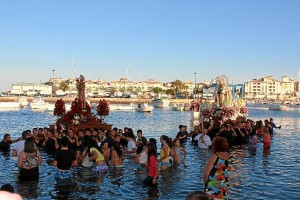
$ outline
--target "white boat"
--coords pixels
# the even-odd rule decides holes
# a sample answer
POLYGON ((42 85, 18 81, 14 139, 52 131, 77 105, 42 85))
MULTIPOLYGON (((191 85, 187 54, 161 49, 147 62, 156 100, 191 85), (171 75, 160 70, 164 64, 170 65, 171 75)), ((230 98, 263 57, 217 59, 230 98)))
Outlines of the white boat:
POLYGON ((30 104, 31 109, 43 109, 43 110, 47 109, 48 105, 48 103, 47 103, 41 98, 37 98, 33 100, 30 104))
POLYGON ((58 90, 55 92, 57 96, 65 96, 67 93, 62 90, 58 90))
MULTIPOLYGON (((55 107, 55 104, 47 104, 46 109, 48 111, 54 111, 55 107)), ((72 110, 71 109, 71 104, 65 104, 66 111, 72 110)))
POLYGON ((182 104, 173 104, 172 110, 177 111, 189 111, 190 109, 190 105, 186 103, 182 104))
POLYGON ((152 105, 155 107, 162 108, 168 108, 170 103, 170 99, 166 98, 157 98, 159 99, 155 99, 152 101, 152 105))
POLYGON ((20 105, 20 106, 24 107, 28 106, 29 102, 28 103, 27 97, 23 96, 20 96, 18 99, 18 101, 20 105))
POLYGON ((289 110, 289 107, 288 107, 284 105, 276 104, 272 104, 274 105, 271 105, 267 108, 270 110, 282 111, 286 111, 289 110))
POLYGON ((149 106, 148 103, 143 103, 145 104, 138 104, 135 108, 136 111, 141 112, 152 112, 154 108, 153 106, 149 106))
POLYGON ((0 108, 8 108, 6 109, 13 108, 19 108, 20 107, 20 103, 18 102, 0 102, 0 108))
POLYGON ((135 107, 133 103, 132 103, 128 105, 118 105, 110 104, 110 107, 109 105, 110 110, 124 110, 122 111, 131 110, 135 110, 135 107))

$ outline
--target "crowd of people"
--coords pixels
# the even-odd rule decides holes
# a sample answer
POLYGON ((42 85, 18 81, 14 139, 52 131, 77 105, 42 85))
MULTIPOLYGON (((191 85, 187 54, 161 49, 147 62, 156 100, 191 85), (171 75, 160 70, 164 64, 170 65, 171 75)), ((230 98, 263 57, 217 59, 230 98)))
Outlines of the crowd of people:
POLYGON ((191 132, 187 132, 187 126, 179 125, 179 131, 174 140, 165 135, 160 136, 161 148, 157 148, 157 141, 153 138, 146 139, 143 135, 142 130, 137 130, 136 135, 131 128, 104 130, 95 128, 91 129, 81 129, 76 132, 71 128, 68 129, 63 127, 62 130, 51 130, 47 127, 23 131, 22 136, 17 140, 11 140, 10 135, 5 133, 3 140, 0 143, 0 150, 9 150, 12 143, 15 143, 12 148, 12 156, 18 157, 19 177, 22 181, 39 179, 39 166, 42 162, 41 154, 39 149, 43 147, 48 154, 54 155, 53 166, 57 168, 56 177, 57 180, 69 180, 72 176, 72 167, 80 165, 87 167, 93 168, 96 173, 105 173, 111 168, 119 168, 124 167, 124 159, 132 159, 139 166, 135 173, 147 172, 143 184, 154 187, 158 184, 158 181, 161 171, 167 170, 174 165, 178 165, 185 162, 187 155, 185 148, 187 144, 187 138, 191 138, 191 144, 203 149, 211 148, 213 153, 207 164, 203 176, 206 196, 201 194, 201 199, 209 198, 212 199, 226 199, 229 189, 229 176, 231 169, 231 159, 228 152, 231 146, 238 145, 242 145, 248 143, 255 148, 256 143, 261 140, 264 144, 264 148, 270 148, 271 137, 275 128, 282 128, 275 125, 272 118, 268 120, 255 122, 249 119, 245 121, 233 122, 235 121, 228 121, 219 127, 209 122, 204 122, 199 125, 195 126, 191 132))

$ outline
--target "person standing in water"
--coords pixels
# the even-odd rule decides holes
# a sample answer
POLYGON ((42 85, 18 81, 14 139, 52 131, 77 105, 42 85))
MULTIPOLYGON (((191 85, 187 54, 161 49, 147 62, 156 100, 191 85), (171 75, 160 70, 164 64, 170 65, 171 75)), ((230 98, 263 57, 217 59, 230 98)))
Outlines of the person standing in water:
POLYGON ((68 148, 69 140, 65 135, 61 140, 61 150, 57 151, 54 158, 53 165, 54 166, 58 168, 58 170, 56 174, 56 178, 57 180, 70 179, 72 176, 71 167, 73 166, 77 166, 77 161, 75 153, 73 150, 69 150, 68 148))
POLYGON ((144 179, 143 183, 146 185, 153 186, 157 185, 157 179, 159 175, 159 171, 157 155, 156 149, 153 143, 149 142, 147 145, 148 163, 148 176, 144 179))
POLYGON ((181 157, 180 159, 181 155, 181 152, 185 153, 184 154, 184 159, 183 157, 182 161, 184 164, 187 154, 186 149, 180 146, 180 142, 179 139, 175 138, 177 139, 174 139, 173 144, 173 160, 174 164, 180 165, 181 157))

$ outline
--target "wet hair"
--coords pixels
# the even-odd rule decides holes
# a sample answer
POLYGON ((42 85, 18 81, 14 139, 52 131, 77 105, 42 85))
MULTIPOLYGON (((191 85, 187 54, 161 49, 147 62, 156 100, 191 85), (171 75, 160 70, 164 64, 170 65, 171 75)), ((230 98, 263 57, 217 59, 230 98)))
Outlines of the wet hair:
POLYGON ((172 145, 174 148, 177 141, 181 141, 177 138, 175 138, 172 143, 172 145))
POLYGON ((269 133, 269 128, 265 126, 263 128, 263 132, 265 133, 269 133))
POLYGON ((25 140, 29 134, 29 132, 28 131, 24 131, 23 130, 22 135, 23 140, 25 140))
POLYGON ((89 144, 88 151, 88 153, 90 153, 90 149, 94 147, 95 148, 100 152, 102 153, 102 151, 98 145, 97 141, 92 139, 89 144))
POLYGON ((211 199, 209 197, 205 192, 201 191, 195 191, 188 193, 185 199, 186 200, 193 200, 191 199, 198 200, 207 200, 211 199))
POLYGON ((62 138, 60 142, 61 146, 67 147, 69 145, 69 141, 67 137, 66 136, 62 137, 62 138))
POLYGON ((0 189, 2 191, 6 191, 12 193, 14 193, 14 189, 12 185, 10 184, 6 184, 2 185, 2 187, 0 189))
POLYGON ((155 156, 155 158, 157 158, 157 154, 156 149, 153 143, 149 142, 147 145, 148 151, 148 163, 150 163, 150 158, 151 156, 155 156))
POLYGON ((112 129, 115 131, 118 131, 118 128, 116 127, 112 129))
POLYGON ((8 134, 5 134, 3 138, 4 140, 11 135, 7 133, 8 134))
POLYGON ((181 129, 183 126, 184 125, 179 125, 179 129, 181 129))
POLYGON ((140 144, 138 146, 137 145, 136 154, 140 154, 142 152, 144 145, 140 144))
POLYGON ((162 140, 166 141, 166 142, 171 149, 172 146, 172 138, 167 137, 169 136, 163 135, 161 136, 162 140))
POLYGON ((157 150, 157 142, 155 138, 150 138, 149 141, 149 143, 152 143, 155 147, 157 150))
POLYGON ((89 146, 90 140, 91 140, 90 136, 84 135, 82 140, 82 144, 83 148, 84 149, 89 146))
POLYGON ((123 156, 123 152, 119 145, 116 145, 115 144, 114 149, 119 157, 120 158, 123 156))
POLYGON ((36 149, 34 141, 34 138, 32 137, 30 137, 26 139, 24 145, 24 152, 29 153, 33 153, 37 150, 36 149))
POLYGON ((142 130, 139 129, 138 131, 137 129, 137 133, 142 133, 142 130))
POLYGON ((227 152, 228 150, 229 145, 227 139, 223 137, 217 136, 213 139, 212 143, 212 147, 214 152, 227 152))

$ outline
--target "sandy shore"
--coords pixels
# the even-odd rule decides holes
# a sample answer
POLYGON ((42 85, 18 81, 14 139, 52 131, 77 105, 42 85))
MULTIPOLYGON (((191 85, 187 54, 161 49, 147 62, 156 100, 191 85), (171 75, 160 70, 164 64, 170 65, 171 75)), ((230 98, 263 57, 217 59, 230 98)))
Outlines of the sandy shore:
MULTIPOLYGON (((153 101, 150 99, 141 99, 123 98, 91 98, 90 101, 92 103, 98 103, 100 99, 104 99, 108 101, 112 104, 128 104, 133 102, 134 103, 150 103, 153 101)), ((0 102, 10 102, 17 101, 18 97, 9 97, 5 96, 7 97, 0 97, 0 102)), ((189 103, 193 100, 191 99, 171 99, 171 104, 174 103, 189 103)), ((44 97, 44 101, 52 103, 54 103, 61 98, 55 97, 44 97)), ((74 97, 70 98, 69 97, 66 97, 62 98, 64 102, 69 103, 73 101, 74 101, 75 98, 74 97)), ((30 103, 33 99, 33 97, 27 97, 27 99, 30 103)))

